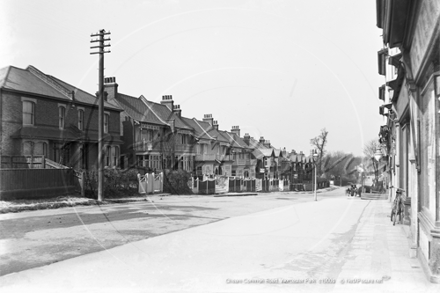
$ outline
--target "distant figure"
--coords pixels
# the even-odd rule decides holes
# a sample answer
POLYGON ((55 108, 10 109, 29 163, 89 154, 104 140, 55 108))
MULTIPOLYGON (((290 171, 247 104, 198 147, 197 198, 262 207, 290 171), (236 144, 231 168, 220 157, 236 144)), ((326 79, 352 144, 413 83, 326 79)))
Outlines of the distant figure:
POLYGON ((351 188, 351 195, 352 197, 356 195, 357 191, 356 185, 352 185, 351 188))

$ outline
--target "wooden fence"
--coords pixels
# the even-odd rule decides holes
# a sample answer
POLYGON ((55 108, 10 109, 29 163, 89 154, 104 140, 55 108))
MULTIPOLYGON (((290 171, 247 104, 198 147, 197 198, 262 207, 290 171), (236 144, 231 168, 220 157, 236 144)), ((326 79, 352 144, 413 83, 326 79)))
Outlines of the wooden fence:
POLYGON ((75 193, 79 188, 78 178, 75 174, 73 169, 25 169, 11 168, 9 169, 0 169, 0 200, 25 199, 45 198, 75 193))
POLYGON ((1 156, 1 169, 7 168, 28 169, 43 169, 46 167, 45 164, 45 157, 43 156, 1 156))

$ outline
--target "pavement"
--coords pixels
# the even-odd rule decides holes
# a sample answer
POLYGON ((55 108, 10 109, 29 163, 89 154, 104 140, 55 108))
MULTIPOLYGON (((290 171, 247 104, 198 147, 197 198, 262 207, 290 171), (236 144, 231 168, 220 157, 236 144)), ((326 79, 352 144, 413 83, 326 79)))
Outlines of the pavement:
MULTIPOLYGON (((282 254, 271 244, 262 248, 272 252, 265 256, 253 255, 258 238, 246 240, 247 249, 244 256, 231 247, 219 241, 214 232, 219 233, 225 241, 242 241, 234 238, 237 229, 241 229, 240 223, 251 223, 256 221, 256 225, 244 231, 250 234, 259 232, 258 227, 265 227, 263 223, 273 224, 264 217, 285 212, 286 216, 293 214, 284 207, 261 212, 242 217, 237 217, 129 244, 42 267, 0 277, 0 289, 1 293, 31 291, 36 292, 227 292, 407 292, 440 292, 440 285, 429 282, 418 260, 410 257, 410 249, 406 226, 398 224, 393 226, 389 217, 391 206, 389 202, 382 200, 368 201, 357 198, 340 198, 338 203, 351 202, 346 211, 353 213, 354 207, 362 212, 354 231, 347 234, 351 238, 338 254, 343 260, 333 259, 331 264, 337 266, 337 275, 317 280, 320 284, 304 283, 312 281, 301 277, 304 272, 299 275, 284 263, 282 254), (268 262, 274 262, 275 258, 281 266, 264 268, 260 267, 259 275, 265 278, 253 279, 256 283, 250 285, 243 283, 243 279, 228 279, 221 282, 212 275, 218 271, 219 275, 229 271, 229 275, 238 276, 237 267, 244 272, 251 271, 258 263, 249 264, 256 258, 263 258, 268 262), (195 263, 203 277, 197 277, 184 265, 191 261, 195 263), (232 263, 228 263, 228 257, 237 258, 232 263), (223 249, 224 255, 214 255, 217 253, 223 249), (286 283, 279 283, 282 275, 286 283), (164 262, 169 258, 171 262, 164 262)), ((302 205, 298 212, 312 211, 313 201, 302 205)), ((327 259, 332 258, 324 250, 309 256, 316 258, 323 257, 327 259)), ((320 211, 326 210, 329 200, 318 201, 320 211)), ((275 220, 274 227, 287 224, 285 218, 275 220)), ((315 225, 320 221, 303 227, 324 229, 315 225)), ((287 241, 274 237, 273 241, 287 241)), ((326 267, 329 263, 323 262, 321 267, 326 267)))
MULTIPOLYGON (((101 205, 119 203, 124 203, 142 201, 150 201, 156 198, 162 198, 160 197, 170 196, 170 193, 154 193, 154 194, 120 197, 104 198, 104 200, 100 202, 96 200, 78 196, 61 196, 61 197, 36 200, 22 200, 0 201, 0 214, 11 213, 15 213, 24 211, 28 211, 48 209, 55 209, 78 206, 101 205)), ((207 195, 200 195, 196 194, 192 195, 171 195, 175 197, 202 196, 209 197, 211 196, 216 197, 251 196, 255 196, 259 194, 270 194, 270 192, 232 192, 230 193, 226 193, 207 195)), ((332 186, 324 189, 317 190, 317 193, 327 192, 339 188, 332 186)), ((285 191, 294 194, 309 194, 314 192, 308 191, 302 191, 298 192, 290 191, 285 191)))

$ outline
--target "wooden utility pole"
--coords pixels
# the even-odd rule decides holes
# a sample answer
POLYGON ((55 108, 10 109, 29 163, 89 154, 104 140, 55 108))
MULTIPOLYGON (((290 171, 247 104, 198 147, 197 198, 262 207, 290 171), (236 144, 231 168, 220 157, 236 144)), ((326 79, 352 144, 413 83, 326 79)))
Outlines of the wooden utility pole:
POLYGON ((98 180, 98 201, 103 201, 103 184, 104 176, 103 169, 104 171, 103 156, 103 136, 104 128, 103 130, 104 114, 104 53, 110 53, 110 51, 105 51, 104 48, 106 47, 110 47, 110 44, 105 44, 105 41, 110 41, 110 38, 105 39, 105 36, 110 34, 110 32, 106 32, 103 28, 102 30, 95 34, 91 34, 91 37, 99 37, 96 39, 92 39, 90 43, 98 42, 100 45, 89 47, 92 49, 99 48, 98 52, 92 52, 89 54, 99 54, 99 89, 98 98, 99 102, 98 119, 98 180))

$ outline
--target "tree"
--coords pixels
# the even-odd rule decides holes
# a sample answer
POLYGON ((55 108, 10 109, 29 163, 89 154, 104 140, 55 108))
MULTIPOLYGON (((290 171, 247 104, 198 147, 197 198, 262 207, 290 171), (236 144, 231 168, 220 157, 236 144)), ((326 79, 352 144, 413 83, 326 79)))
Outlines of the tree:
POLYGON ((363 152, 365 156, 364 161, 365 159, 364 166, 367 172, 371 172, 372 168, 375 176, 375 182, 377 182, 378 176, 378 170, 379 164, 374 157, 376 150, 380 145, 378 141, 374 139, 367 142, 364 147, 363 152))
POLYGON ((348 154, 341 151, 337 151, 326 154, 323 159, 323 171, 326 178, 331 179, 335 179, 339 178, 340 180, 349 181, 356 181, 358 176, 358 171, 357 167, 362 161, 362 157, 356 157, 351 154, 348 154))
POLYGON ((320 135, 310 140, 310 144, 316 148, 318 153, 318 159, 316 163, 317 168, 318 176, 321 176, 323 172, 322 168, 323 164, 323 158, 325 154, 325 147, 328 141, 327 139, 328 133, 325 128, 323 128, 320 135))

